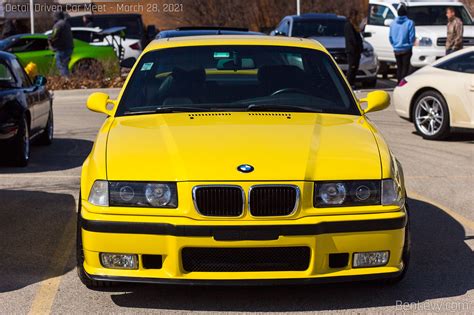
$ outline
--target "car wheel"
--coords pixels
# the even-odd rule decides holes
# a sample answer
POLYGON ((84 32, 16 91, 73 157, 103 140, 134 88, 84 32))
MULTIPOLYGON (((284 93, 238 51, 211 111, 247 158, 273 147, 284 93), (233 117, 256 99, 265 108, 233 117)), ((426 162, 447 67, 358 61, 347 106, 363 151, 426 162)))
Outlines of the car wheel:
POLYGON ((80 77, 85 78, 93 79, 102 78, 104 74, 104 69, 102 65, 98 60, 92 59, 82 59, 75 63, 73 67, 73 74, 80 77))
POLYGON ((444 98, 441 94, 435 91, 428 91, 423 93, 417 98, 413 107, 413 115, 412 115, 415 127, 418 133, 424 138, 430 140, 437 140, 442 139, 448 136, 450 131, 449 122, 449 112, 448 107, 444 98))
POLYGON ((407 224, 405 228, 405 241, 402 254, 403 269, 401 273, 395 277, 387 280, 385 280, 386 285, 387 284, 395 284, 403 280, 405 277, 408 270, 410 259, 411 252, 411 248, 412 240, 411 242, 410 220, 409 215, 408 204, 405 204, 406 211, 408 216, 408 219, 407 224))
POLYGON ((13 141, 13 150, 11 156, 11 162, 16 166, 23 167, 27 166, 29 161, 30 155, 30 136, 29 127, 25 114, 20 119, 18 132, 13 141))
POLYGON ((76 240, 76 253, 77 273, 80 280, 86 287, 91 288, 99 288, 110 287, 117 283, 106 281, 100 281, 94 280, 89 277, 85 271, 83 266, 84 262, 84 255, 82 242, 82 238, 81 219, 82 221, 81 212, 81 197, 79 194, 78 209, 77 225, 76 240))
POLYGON ((39 137, 38 139, 38 143, 44 145, 49 145, 52 143, 54 135, 54 117, 52 107, 51 107, 49 115, 47 124, 43 132, 39 137))

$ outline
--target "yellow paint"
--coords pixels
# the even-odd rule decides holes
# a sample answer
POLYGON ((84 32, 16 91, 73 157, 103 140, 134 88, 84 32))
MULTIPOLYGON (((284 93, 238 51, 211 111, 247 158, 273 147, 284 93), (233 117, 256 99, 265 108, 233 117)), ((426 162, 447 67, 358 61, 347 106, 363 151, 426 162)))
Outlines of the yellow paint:
MULTIPOLYGON (((368 179, 379 180, 396 176, 389 149, 373 124, 363 115, 346 115, 307 113, 233 112, 156 114, 114 117, 115 106, 100 130, 91 153, 84 163, 81 180, 82 204, 81 214, 87 220, 167 223, 177 225, 246 225, 311 224, 332 221, 387 219, 405 216, 405 210, 392 206, 342 207, 317 209, 312 206, 314 181, 368 179), (194 208, 191 193, 193 186, 204 184, 238 184, 247 192, 252 184, 265 183, 298 185, 301 192, 301 201, 296 212, 288 217, 257 218, 250 216, 246 204, 243 217, 238 219, 210 218, 200 216, 194 208), (86 202, 94 180, 105 180, 164 181, 177 182, 179 208, 173 209, 132 208, 120 207, 97 207, 86 202), (254 172, 246 174, 236 171, 237 165, 248 163, 256 167, 254 172)), ((252 241, 218 242, 209 237, 181 237, 128 234, 93 233, 82 230, 85 253, 85 269, 89 274, 102 275, 194 279, 246 279, 322 277, 393 272, 402 269, 400 260, 404 239, 404 229, 399 230, 282 237, 275 241, 252 241), (180 266, 180 249, 185 246, 246 247, 291 246, 306 245, 312 249, 311 268, 303 272, 203 273, 184 273, 180 266), (134 271, 103 269, 98 260, 98 252, 110 252, 165 255, 164 268, 160 270, 141 269, 134 271), (347 268, 330 270, 327 261, 328 253, 365 251, 390 250, 390 261, 386 267, 351 269, 350 264, 347 268)), ((274 45, 300 47, 327 52, 320 44, 312 40, 276 37, 244 36, 200 37, 152 41, 145 51, 175 47, 207 45, 274 45)), ((88 108, 102 112, 109 99, 106 95, 92 95, 88 108)), ((368 97, 369 107, 380 109, 386 105, 387 95, 382 92, 368 97)), ((118 98, 117 104, 127 85, 130 75, 118 98)))

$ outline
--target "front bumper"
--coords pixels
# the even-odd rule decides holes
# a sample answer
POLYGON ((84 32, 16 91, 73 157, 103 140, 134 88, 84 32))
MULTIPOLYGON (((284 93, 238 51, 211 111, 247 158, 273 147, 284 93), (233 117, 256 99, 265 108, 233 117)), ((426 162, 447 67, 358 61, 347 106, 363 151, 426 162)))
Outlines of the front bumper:
POLYGON ((413 46, 413 54, 411 59, 411 63, 413 67, 423 67, 431 64, 437 60, 445 56, 446 52, 444 47, 437 46, 427 47, 413 46))
POLYGON ((219 221, 198 221, 185 218, 161 217, 155 222, 144 222, 138 216, 108 215, 91 213, 82 208, 82 237, 85 261, 83 267, 91 279, 113 281, 155 283, 190 284, 236 284, 265 285, 269 284, 318 283, 391 278, 398 276, 403 270, 402 256, 407 218, 406 210, 395 212, 370 214, 318 216, 307 217, 295 220, 277 220, 253 222, 219 221), (310 248, 309 266, 306 270, 296 271, 198 272, 184 270, 181 254, 183 248, 248 248, 297 247, 304 246, 310 248), (101 264, 99 256, 100 252, 137 254, 139 258, 139 268, 135 270, 113 269, 104 268, 101 264), (352 257, 354 252, 384 251, 389 249, 390 255, 388 263, 382 267, 352 268, 352 257), (348 253, 349 259, 346 266, 339 268, 330 268, 329 263, 329 254, 348 253), (162 255, 162 267, 155 269, 145 268, 142 262, 142 255, 162 255))

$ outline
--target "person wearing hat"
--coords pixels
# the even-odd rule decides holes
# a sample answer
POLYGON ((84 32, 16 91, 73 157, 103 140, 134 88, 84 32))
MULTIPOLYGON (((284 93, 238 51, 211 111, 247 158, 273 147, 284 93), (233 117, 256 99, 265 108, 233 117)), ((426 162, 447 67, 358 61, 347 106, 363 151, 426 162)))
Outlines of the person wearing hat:
POLYGON ((400 81, 409 74, 410 67, 411 63, 412 49, 416 39, 414 22, 407 17, 407 7, 402 3, 398 8, 398 16, 390 26, 389 39, 394 51, 397 65, 397 80, 400 81))
POLYGON ((53 16, 54 20, 54 24, 52 32, 49 39, 51 46, 55 52, 56 61, 56 65, 62 77, 63 76, 69 76, 69 70, 68 66, 70 61, 73 50, 73 38, 71 28, 65 17, 64 13, 61 11, 55 12, 53 16))

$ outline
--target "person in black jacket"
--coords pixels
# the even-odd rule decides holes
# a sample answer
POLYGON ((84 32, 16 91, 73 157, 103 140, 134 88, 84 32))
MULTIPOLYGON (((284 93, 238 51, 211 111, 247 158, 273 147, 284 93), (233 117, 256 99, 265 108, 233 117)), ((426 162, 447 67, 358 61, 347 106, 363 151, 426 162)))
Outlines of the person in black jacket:
POLYGON ((359 67, 360 60, 363 47, 362 41, 362 37, 356 29, 356 20, 358 16, 358 11, 354 9, 351 9, 349 16, 344 26, 345 44, 348 65, 347 78, 351 86, 354 86, 357 72, 359 67))
POLYGON ((56 64, 59 71, 62 76, 69 76, 69 70, 68 66, 70 61, 73 50, 73 38, 71 28, 65 17, 64 13, 61 11, 54 13, 54 24, 51 36, 50 36, 49 40, 52 47, 55 52, 56 58, 56 64))

